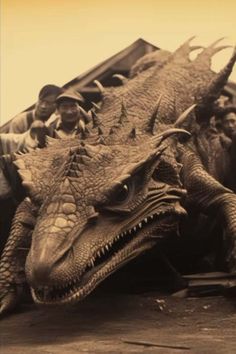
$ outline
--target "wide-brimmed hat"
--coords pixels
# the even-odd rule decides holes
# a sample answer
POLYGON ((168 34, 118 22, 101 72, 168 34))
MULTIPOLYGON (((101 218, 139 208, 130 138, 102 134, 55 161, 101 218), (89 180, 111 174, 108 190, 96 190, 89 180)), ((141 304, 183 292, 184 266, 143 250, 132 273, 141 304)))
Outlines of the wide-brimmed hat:
POLYGON ((73 100, 79 103, 83 103, 84 101, 84 99, 80 93, 76 91, 69 91, 65 92, 58 96, 56 100, 57 105, 61 103, 60 102, 65 100, 68 99, 73 100))

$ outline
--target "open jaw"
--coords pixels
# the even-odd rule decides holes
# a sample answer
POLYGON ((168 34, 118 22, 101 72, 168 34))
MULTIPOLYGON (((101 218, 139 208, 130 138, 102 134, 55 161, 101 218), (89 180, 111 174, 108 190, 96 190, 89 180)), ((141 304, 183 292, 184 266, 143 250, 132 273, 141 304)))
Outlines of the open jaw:
POLYGON ((145 251, 151 248, 168 233, 176 230, 179 221, 179 217, 186 214, 185 210, 178 205, 178 208, 172 207, 167 208, 164 212, 159 213, 155 212, 139 221, 138 223, 117 235, 100 249, 98 249, 96 254, 92 256, 83 273, 79 278, 74 278, 64 284, 31 288, 31 292, 34 300, 37 304, 54 305, 69 304, 80 301, 85 297, 102 281, 109 275, 134 258, 145 251))

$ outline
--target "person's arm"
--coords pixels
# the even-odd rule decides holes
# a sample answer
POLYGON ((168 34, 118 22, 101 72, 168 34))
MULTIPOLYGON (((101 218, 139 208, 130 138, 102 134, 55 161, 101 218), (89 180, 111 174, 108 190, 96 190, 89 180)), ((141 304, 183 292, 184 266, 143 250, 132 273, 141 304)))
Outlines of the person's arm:
POLYGON ((30 131, 28 131, 22 134, 12 134, 14 133, 2 134, 0 136, 1 150, 1 154, 3 155, 12 153, 23 149, 28 147, 33 148, 35 148, 38 144, 37 138, 31 136, 30 131))
POLYGON ((26 113, 24 112, 23 112, 14 117, 10 123, 9 129, 9 133, 20 134, 21 134, 28 130, 27 125, 26 117, 26 113))

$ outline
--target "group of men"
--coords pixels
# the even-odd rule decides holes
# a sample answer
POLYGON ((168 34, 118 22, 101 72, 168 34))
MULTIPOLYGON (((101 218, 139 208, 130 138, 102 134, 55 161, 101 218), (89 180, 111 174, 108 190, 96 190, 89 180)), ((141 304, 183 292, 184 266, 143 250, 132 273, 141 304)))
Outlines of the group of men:
POLYGON ((0 135, 0 155, 4 155, 26 148, 42 147, 44 143, 45 134, 55 138, 67 138, 75 135, 79 133, 82 125, 88 122, 84 122, 84 117, 81 113, 82 108, 81 105, 84 101, 83 97, 76 91, 63 91, 60 87, 53 85, 46 85, 40 90, 37 102, 33 110, 22 112, 11 120, 9 127, 9 133, 3 134, 0 135))
MULTIPOLYGON (((82 96, 76 91, 68 90, 66 91, 55 85, 46 85, 40 90, 37 102, 33 109, 21 113, 12 119, 10 123, 8 133, 4 133, 0 134, 0 203, 2 211, 0 221, 0 228, 1 236, 9 232, 10 225, 9 221, 12 219, 12 215, 18 203, 21 199, 18 176, 11 161, 11 154, 15 152, 45 146, 46 135, 54 138, 63 139, 72 137, 80 133, 87 123, 89 115, 82 114, 82 112, 86 113, 82 107, 84 100, 82 96)), ((0 243, 0 252, 1 250, 1 241, 0 243)))

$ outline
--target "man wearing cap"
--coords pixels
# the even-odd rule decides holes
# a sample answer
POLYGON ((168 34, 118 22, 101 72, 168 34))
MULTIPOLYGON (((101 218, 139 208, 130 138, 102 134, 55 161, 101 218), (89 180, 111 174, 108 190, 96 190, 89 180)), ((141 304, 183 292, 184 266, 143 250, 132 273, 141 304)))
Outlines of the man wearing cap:
POLYGON ((84 100, 82 96, 76 91, 67 91, 57 97, 56 101, 57 109, 59 116, 55 121, 50 124, 48 128, 49 130, 49 134, 51 137, 58 138, 62 139, 69 138, 76 135, 80 132, 85 129, 85 126, 88 122, 88 115, 83 109, 80 105, 84 100))
POLYGON ((45 123, 56 109, 56 98, 64 91, 60 87, 53 85, 45 85, 39 92, 38 100, 33 110, 23 112, 18 115, 11 121, 9 129, 9 133, 23 133, 29 129, 31 125, 35 120, 39 120, 45 123))

